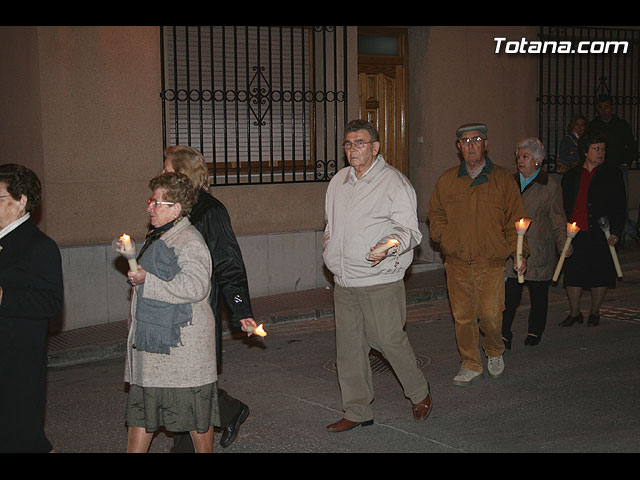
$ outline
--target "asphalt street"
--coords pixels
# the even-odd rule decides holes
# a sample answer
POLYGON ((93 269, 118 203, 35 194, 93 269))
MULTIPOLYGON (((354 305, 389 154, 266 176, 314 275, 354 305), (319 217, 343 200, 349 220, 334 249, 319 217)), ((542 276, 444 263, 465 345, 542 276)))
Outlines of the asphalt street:
MULTIPOLYGON (((221 388, 250 406, 251 412, 234 444, 223 450, 219 445, 220 434, 215 434, 215 453, 499 453, 640 452, 640 264, 624 265, 624 278, 615 289, 609 291, 601 311, 601 326, 575 325, 567 329, 557 325, 569 313, 563 287, 551 287, 547 328, 538 347, 523 346, 527 331, 528 299, 526 293, 515 321, 513 348, 505 354, 505 376, 496 380, 486 376, 481 382, 465 388, 451 384, 460 365, 448 300, 423 301, 409 306, 407 329, 418 362, 430 384, 434 407, 428 419, 420 423, 412 419, 411 405, 386 362, 373 355, 375 399, 374 406, 375 424, 342 433, 328 433, 324 427, 343 417, 335 368, 334 318, 286 322, 267 326, 268 336, 262 339, 228 336, 224 340, 224 367, 219 379, 221 388)), ((124 414, 127 393, 123 380, 124 358, 116 358, 73 366, 49 368, 46 431, 57 452, 125 452, 127 439, 124 414)), ((168 452, 172 444, 171 434, 161 431, 154 438, 150 452, 168 452)), ((589 291, 583 297, 583 313, 588 311, 589 291)))

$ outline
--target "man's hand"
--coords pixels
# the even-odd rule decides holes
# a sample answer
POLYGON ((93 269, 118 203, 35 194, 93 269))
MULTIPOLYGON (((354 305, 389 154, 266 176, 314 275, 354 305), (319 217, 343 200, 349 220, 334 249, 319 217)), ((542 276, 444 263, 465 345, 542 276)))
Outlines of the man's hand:
MULTIPOLYGON (((371 266, 372 268, 378 264, 388 256, 390 249, 398 248, 397 244, 396 246, 386 250, 380 253, 373 254, 369 253, 367 257, 369 261, 373 262, 371 266)), ((381 242, 370 248, 370 252, 381 246, 385 245, 389 242, 381 242)))

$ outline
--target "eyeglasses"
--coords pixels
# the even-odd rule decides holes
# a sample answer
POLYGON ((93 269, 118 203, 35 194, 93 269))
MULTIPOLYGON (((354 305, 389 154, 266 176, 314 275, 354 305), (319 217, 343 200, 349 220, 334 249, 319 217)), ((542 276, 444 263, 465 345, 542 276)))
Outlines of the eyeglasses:
POLYGON ((365 144, 370 144, 375 142, 371 141, 366 142, 363 140, 358 140, 354 142, 346 141, 343 145, 346 150, 348 150, 354 147, 359 148, 357 149, 363 148, 365 144))
POLYGON ((173 205, 176 203, 174 202, 170 202, 160 201, 153 199, 149 199, 148 201, 148 205, 153 208, 155 208, 159 205, 173 205))
POLYGON ((484 139, 480 136, 474 136, 476 137, 464 138, 460 138, 459 141, 461 145, 468 146, 471 144, 475 145, 483 141, 484 139))

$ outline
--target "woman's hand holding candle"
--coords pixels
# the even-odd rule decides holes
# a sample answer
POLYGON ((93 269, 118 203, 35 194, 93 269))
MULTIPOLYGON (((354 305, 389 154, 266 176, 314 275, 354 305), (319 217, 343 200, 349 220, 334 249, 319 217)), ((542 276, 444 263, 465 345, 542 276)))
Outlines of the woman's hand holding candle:
POLYGON ((262 324, 256 325, 254 318, 247 318, 239 320, 242 326, 242 330, 247 333, 248 336, 251 336, 253 334, 263 337, 267 335, 266 331, 264 329, 262 324))
POLYGON ((552 280, 554 282, 556 282, 558 278, 563 265, 564 259, 572 253, 571 243, 572 239, 576 236, 580 229, 575 222, 571 223, 567 223, 567 239, 564 246, 556 267, 552 280))
POLYGON ((139 285, 144 283, 146 278, 146 271, 141 267, 137 266, 135 270, 130 270, 127 274, 129 279, 129 283, 133 286, 139 285))
POLYGON ((113 242, 113 248, 120 254, 127 258, 130 268, 130 270, 134 271, 138 269, 138 265, 135 257, 136 255, 136 251, 134 242, 128 234, 125 233, 113 242))
POLYGON ((618 239, 617 235, 611 235, 610 230, 608 218, 602 216, 598 221, 599 226, 603 231, 607 240, 611 255, 616 271, 618 277, 622 278, 622 272, 614 245, 617 243, 618 239))

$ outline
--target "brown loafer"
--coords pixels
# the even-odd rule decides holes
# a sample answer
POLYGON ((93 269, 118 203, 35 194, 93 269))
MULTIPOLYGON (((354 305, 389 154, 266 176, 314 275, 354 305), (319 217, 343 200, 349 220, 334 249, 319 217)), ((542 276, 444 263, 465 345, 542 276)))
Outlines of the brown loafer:
POLYGON ((431 410, 432 403, 430 394, 427 395, 424 400, 416 404, 413 404, 413 413, 415 420, 420 421, 425 420, 428 416, 430 414, 431 410))
POLYGON ((372 425, 374 423, 373 420, 374 419, 362 422, 354 422, 344 418, 341 420, 326 427, 328 431, 333 432, 341 432, 353 429, 354 428, 359 425, 364 426, 372 425))

